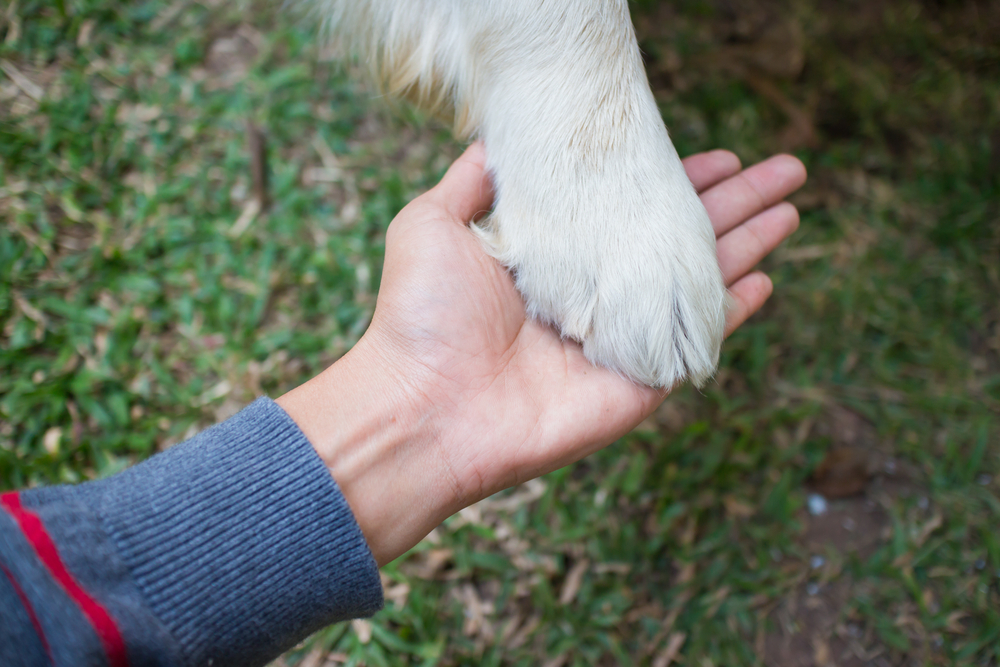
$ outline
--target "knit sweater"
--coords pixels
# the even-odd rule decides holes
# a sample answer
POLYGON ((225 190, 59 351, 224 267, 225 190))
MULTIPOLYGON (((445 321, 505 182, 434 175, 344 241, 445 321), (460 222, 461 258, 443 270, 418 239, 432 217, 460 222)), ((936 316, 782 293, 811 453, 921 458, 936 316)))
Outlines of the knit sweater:
POLYGON ((376 564, 339 488, 299 428, 277 404, 262 397, 232 418, 116 476, 83 484, 5 493, 0 498, 0 666, 107 667, 263 665, 320 627, 345 619, 371 615, 383 605, 382 591, 376 564))

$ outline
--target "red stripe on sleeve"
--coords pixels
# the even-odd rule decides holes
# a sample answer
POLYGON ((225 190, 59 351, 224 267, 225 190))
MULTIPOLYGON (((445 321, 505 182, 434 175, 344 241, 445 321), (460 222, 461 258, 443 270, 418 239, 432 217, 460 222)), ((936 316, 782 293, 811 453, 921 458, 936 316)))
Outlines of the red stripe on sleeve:
POLYGON ((54 664, 53 657, 41 624, 28 598, 10 571, 0 563, 0 571, 2 571, 10 582, 27 613, 31 623, 37 635, 48 658, 50 664, 54 664))
POLYGON ((45 565, 51 575, 63 588, 84 614, 97 634, 105 651, 109 667, 128 667, 125 644, 118 626, 108 611, 82 588, 65 566, 52 539, 38 516, 22 506, 18 492, 10 492, 0 495, 0 504, 16 521, 41 562, 45 565))

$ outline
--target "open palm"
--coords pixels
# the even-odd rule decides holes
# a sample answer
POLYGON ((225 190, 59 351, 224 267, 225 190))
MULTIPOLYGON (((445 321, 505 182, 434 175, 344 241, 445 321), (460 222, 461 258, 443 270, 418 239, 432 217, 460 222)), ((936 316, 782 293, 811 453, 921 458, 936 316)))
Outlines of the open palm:
MULTIPOLYGON (((390 225, 386 243, 385 268, 373 322, 362 343, 378 347, 403 384, 434 410, 433 419, 441 425, 436 447, 463 506, 505 488, 580 459, 626 433, 656 408, 666 393, 638 385, 606 369, 591 366, 577 343, 562 339, 552 328, 526 318, 524 304, 507 272, 485 253, 467 223, 490 208, 493 195, 484 167, 485 157, 481 144, 474 144, 451 168, 439 185, 407 206, 390 225)), ((684 164, 708 211, 716 231, 719 261, 734 301, 727 322, 727 335, 762 305, 772 290, 768 277, 750 270, 798 226, 798 213, 792 205, 778 202, 803 184, 806 172, 798 159, 780 155, 742 172, 734 154, 718 151, 689 157, 684 164)))

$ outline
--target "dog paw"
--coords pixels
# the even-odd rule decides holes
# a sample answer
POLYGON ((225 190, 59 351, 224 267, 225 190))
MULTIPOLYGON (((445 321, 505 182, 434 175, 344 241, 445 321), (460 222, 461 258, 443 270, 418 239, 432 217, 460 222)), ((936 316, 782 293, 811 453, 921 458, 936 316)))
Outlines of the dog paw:
POLYGON ((563 155, 558 169, 529 157, 497 149, 492 167, 498 195, 492 215, 474 227, 490 253, 511 270, 531 317, 556 325, 563 336, 580 342, 589 361, 614 370, 635 381, 652 386, 669 388, 689 378, 698 387, 711 377, 716 367, 724 332, 727 296, 718 262, 712 225, 661 125, 650 141, 602 153, 600 165, 563 155))
POLYGON ((490 252, 512 270, 531 316, 556 325, 564 336, 580 341, 588 359, 650 386, 670 387, 688 378, 701 385, 714 371, 724 330, 726 293, 717 262, 713 229, 670 141, 645 74, 626 2, 615 0, 474 3, 433 1, 385 2, 328 0, 327 7, 341 39, 363 53, 389 87, 432 109, 452 108, 459 134, 483 139, 496 193, 495 211, 475 227, 490 252))

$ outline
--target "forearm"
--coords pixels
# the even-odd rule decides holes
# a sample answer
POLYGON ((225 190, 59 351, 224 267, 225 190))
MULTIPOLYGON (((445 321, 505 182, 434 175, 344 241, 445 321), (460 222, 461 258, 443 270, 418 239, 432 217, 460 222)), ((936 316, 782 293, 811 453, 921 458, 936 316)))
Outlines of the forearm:
MULTIPOLYGON (((235 417, 117 476, 78 486, 31 490, 16 495, 21 514, 11 509, 11 494, 0 516, 0 562, 12 575, 0 583, 0 595, 17 603, 0 606, 0 647, 20 636, 35 636, 38 647, 47 642, 55 665, 148 664, 262 664, 318 628, 335 621, 373 613, 382 603, 377 568, 340 492, 303 434, 278 406, 263 398, 235 417), (25 527, 25 518, 43 527, 72 581, 68 589, 37 532, 25 527), (127 663, 114 663, 114 638, 106 632, 109 620, 125 647, 127 663)), ((48 664, 26 661, 3 664, 48 664)))

